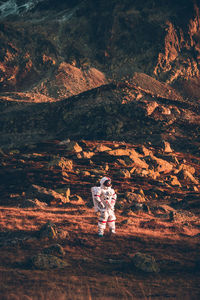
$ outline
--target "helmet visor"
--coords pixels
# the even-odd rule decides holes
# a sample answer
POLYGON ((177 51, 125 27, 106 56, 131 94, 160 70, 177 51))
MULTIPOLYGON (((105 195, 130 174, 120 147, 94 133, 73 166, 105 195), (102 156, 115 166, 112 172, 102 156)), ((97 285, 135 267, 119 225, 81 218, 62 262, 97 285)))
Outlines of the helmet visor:
POLYGON ((107 180, 104 182, 104 186, 109 187, 111 186, 111 180, 107 180))

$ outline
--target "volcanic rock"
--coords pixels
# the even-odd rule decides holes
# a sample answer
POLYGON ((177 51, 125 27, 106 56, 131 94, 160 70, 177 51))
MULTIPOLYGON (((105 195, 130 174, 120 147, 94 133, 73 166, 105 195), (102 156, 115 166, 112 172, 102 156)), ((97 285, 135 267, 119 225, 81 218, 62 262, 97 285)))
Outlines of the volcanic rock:
POLYGON ((39 254, 30 258, 30 262, 29 262, 32 268, 43 270, 53 269, 58 268, 64 268, 68 266, 70 266, 70 264, 66 261, 56 256, 48 254, 39 254))
POLYGON ((132 260, 135 267, 145 272, 151 273, 158 273, 159 271, 159 267, 155 260, 155 258, 153 256, 138 252, 139 253, 136 253, 132 260))

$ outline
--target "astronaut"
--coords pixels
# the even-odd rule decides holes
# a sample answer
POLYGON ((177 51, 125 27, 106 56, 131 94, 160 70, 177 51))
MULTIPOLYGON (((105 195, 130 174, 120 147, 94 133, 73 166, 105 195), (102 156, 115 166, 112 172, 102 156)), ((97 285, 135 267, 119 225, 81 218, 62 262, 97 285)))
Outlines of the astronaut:
POLYGON ((107 222, 111 234, 115 234, 115 221, 116 219, 114 211, 115 204, 117 197, 116 193, 115 193, 114 189, 111 188, 111 179, 108 177, 103 177, 100 181, 100 187, 92 187, 91 189, 95 211, 100 213, 100 215, 98 223, 98 233, 99 237, 103 237, 106 227, 107 222))

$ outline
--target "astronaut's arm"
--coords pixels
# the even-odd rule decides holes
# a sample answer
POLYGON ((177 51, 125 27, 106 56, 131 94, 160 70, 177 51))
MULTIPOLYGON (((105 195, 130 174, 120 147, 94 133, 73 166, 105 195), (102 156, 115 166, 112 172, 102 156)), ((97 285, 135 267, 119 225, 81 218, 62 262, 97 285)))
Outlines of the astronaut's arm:
POLYGON ((113 210, 116 202, 117 196, 114 190, 113 189, 113 193, 111 197, 111 207, 113 210))
POLYGON ((95 200, 100 208, 104 208, 105 206, 102 202, 99 194, 95 194, 94 196, 95 200))

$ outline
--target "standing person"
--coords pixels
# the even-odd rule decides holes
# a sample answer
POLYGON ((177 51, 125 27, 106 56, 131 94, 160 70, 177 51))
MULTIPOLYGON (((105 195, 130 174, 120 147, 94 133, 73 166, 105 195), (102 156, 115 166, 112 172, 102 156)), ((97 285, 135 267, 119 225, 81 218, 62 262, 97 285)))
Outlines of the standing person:
POLYGON ((116 193, 115 193, 114 189, 111 188, 111 179, 108 177, 103 177, 100 181, 100 187, 92 187, 91 189, 95 211, 100 213, 100 215, 98 223, 98 233, 99 237, 103 237, 106 227, 107 222, 111 234, 115 234, 115 221, 116 219, 114 211, 115 204, 117 197, 116 193))

